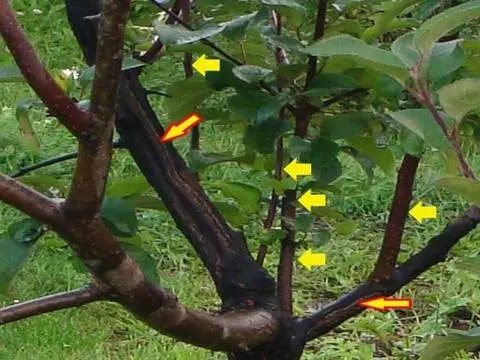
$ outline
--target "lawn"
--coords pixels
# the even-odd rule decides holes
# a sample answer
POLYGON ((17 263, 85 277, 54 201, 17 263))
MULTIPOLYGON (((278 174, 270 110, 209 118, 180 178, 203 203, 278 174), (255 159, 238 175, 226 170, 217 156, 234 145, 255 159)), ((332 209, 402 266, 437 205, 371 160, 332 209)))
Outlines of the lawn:
MULTIPOLYGON (((455 267, 464 257, 478 255, 480 233, 476 231, 456 245, 447 262, 434 268, 398 293, 414 299, 414 311, 381 313, 367 310, 360 316, 347 322, 334 332, 309 344, 303 359, 328 360, 415 359, 430 337, 452 326, 463 329, 473 326, 480 317, 480 294, 479 277, 455 267)), ((223 355, 201 350, 167 338, 146 327, 117 305, 108 303, 96 303, 81 308, 56 312, 0 327, 0 359, 10 360, 103 359, 182 360, 224 359, 223 355)), ((346 236, 335 236, 321 248, 328 258, 327 266, 309 271, 296 264, 294 301, 295 311, 301 315, 318 309, 363 281, 372 269, 381 241, 395 180, 376 170, 373 183, 367 188, 368 180, 359 166, 349 158, 344 158, 344 173, 335 183, 344 192, 332 196, 330 206, 356 222, 357 230, 346 236)), ((152 210, 140 212, 141 225, 140 234, 148 242, 156 261, 162 285, 178 296, 184 304, 192 308, 215 309, 219 304, 213 284, 185 238, 175 226, 168 214, 152 210)), ((19 131, 15 114, 15 101, 34 95, 24 84, 3 84, 0 88, 0 122, 2 129, 0 136, 0 172, 12 175, 19 167, 75 150, 72 138, 51 118, 46 119, 40 111, 32 112, 31 118, 41 145, 41 154, 35 154, 26 149, 19 131)), ((32 256, 15 278, 8 293, 0 298, 1 305, 80 287, 88 281, 88 277, 78 270, 70 251, 56 236, 48 235, 39 242, 32 256)), ((15 6, 23 12, 20 19, 47 67, 52 70, 83 66, 77 46, 67 24, 61 1, 14 1, 15 6)), ((443 170, 438 154, 430 153, 422 163, 415 190, 415 201, 421 199, 438 207, 438 218, 421 225, 408 218, 401 260, 417 250, 444 227, 449 220, 467 205, 457 197, 436 189, 433 184, 443 170)), ((183 76, 181 58, 167 57, 145 73, 148 83, 160 88, 183 76)), ((202 149, 212 151, 236 151, 239 142, 225 130, 205 124, 202 149)), ((225 164, 209 167, 204 177, 238 180, 255 184, 260 176, 238 165, 225 164)), ((140 173, 125 150, 116 150, 110 180, 127 179, 140 173)), ((71 173, 73 162, 68 161, 33 173, 61 178, 71 173)), ((21 214, 0 204, 0 233, 21 214)), ((253 253, 258 247, 259 227, 258 219, 245 229, 253 253)), ((274 275, 279 249, 272 246, 266 258, 266 266, 274 275)), ((163 125, 168 123, 161 96, 153 100, 163 125)), ((480 171, 480 157, 472 154, 476 150, 473 145, 469 156, 475 169, 480 171)), ((12 63, 7 53, 0 52, 0 64, 12 63)), ((479 359, 464 352, 451 359, 479 359)), ((187 152, 187 140, 175 142, 182 152, 187 152)))

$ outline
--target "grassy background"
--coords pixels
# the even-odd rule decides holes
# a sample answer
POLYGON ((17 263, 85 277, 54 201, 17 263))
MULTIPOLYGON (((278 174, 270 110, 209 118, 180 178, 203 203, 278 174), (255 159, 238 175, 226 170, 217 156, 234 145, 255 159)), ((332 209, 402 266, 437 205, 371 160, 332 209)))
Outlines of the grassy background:
MULTIPOLYGON (((478 254, 478 230, 455 247, 447 262, 436 267, 397 294, 412 297, 415 305, 414 311, 406 313, 397 312, 384 314, 368 311, 344 324, 339 330, 309 344, 304 358, 323 360, 414 359, 429 338, 451 325, 466 329, 479 317, 480 297, 478 277, 454 267, 464 257, 478 254)), ((147 328, 115 304, 101 303, 45 315, 0 327, 0 359, 17 360, 96 359, 188 360, 223 359, 223 355, 202 350, 174 341, 147 328)), ((336 210, 360 221, 360 227, 349 237, 334 237, 323 249, 328 255, 328 265, 310 272, 297 266, 295 270, 295 309, 299 315, 315 310, 361 282, 371 270, 381 243, 387 212, 395 180, 378 172, 367 193, 367 180, 357 165, 345 159, 344 175, 336 182, 348 195, 337 196, 332 200, 336 210)), ((166 214, 152 211, 141 211, 141 235, 152 239, 152 254, 158 261, 158 270, 163 286, 171 290, 190 308, 214 309, 219 303, 213 285, 190 246, 166 214)), ((42 112, 33 112, 32 119, 42 146, 41 158, 28 152, 23 144, 14 115, 15 101, 34 95, 24 84, 7 84, 0 87, 0 120, 1 130, 0 172, 10 174, 22 166, 76 149, 72 138, 52 119, 45 120, 42 112)), ((48 234, 37 246, 34 254, 15 279, 8 294, 0 298, 0 305, 76 288, 86 283, 87 277, 75 270, 71 260, 72 255, 58 238, 48 234)), ((47 67, 52 70, 81 65, 79 50, 67 25, 62 5, 57 2, 37 1, 14 1, 16 8, 24 13, 20 19, 47 67), (34 9, 42 9, 42 14, 35 14, 34 9)), ((422 163, 415 193, 417 198, 439 206, 439 218, 420 225, 408 219, 401 260, 418 249, 443 228, 448 220, 465 206, 458 198, 435 189, 432 182, 442 174, 443 169, 437 154, 431 153, 422 163)), ((165 87, 183 74, 180 59, 166 58, 152 69, 149 81, 160 87, 165 87)), ((230 136, 218 137, 218 129, 205 125, 202 149, 214 151, 236 150, 237 142, 230 136)), ((125 178, 138 174, 138 170, 125 151, 116 152, 111 174, 112 179, 125 178)), ((205 176, 254 182, 247 171, 235 165, 211 167, 205 176)), ((22 215, 8 207, 0 205, 0 232, 22 215)), ((60 177, 71 173, 73 162, 69 161, 36 172, 60 177)), ((275 273, 278 248, 271 248, 265 264, 271 272, 275 273)), ((259 246, 255 238, 258 228, 246 228, 252 250, 259 246)), ((162 122, 168 123, 160 98, 154 102, 162 122)), ((480 156, 473 157, 473 147, 469 155, 476 169, 480 171, 480 156)), ((475 359, 473 354, 461 353, 451 359, 475 359)), ((11 63, 8 53, 1 51, 0 63, 11 63)), ((183 153, 186 149, 186 140, 176 142, 183 153)))

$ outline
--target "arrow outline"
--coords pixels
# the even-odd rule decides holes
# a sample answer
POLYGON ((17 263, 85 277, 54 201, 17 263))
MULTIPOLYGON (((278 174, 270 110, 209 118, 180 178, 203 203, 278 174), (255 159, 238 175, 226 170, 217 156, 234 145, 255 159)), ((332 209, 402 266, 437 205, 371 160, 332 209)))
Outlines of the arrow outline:
POLYGON ((407 297, 395 298, 383 296, 376 296, 378 297, 368 298, 363 300, 359 300, 357 303, 358 306, 368 309, 371 309, 382 312, 386 312, 390 310, 412 310, 413 306, 413 300, 407 297), (394 301, 405 301, 409 304, 406 306, 391 306, 387 305, 389 300, 394 301), (365 304, 368 302, 373 302, 379 300, 383 300, 384 304, 383 309, 365 304))
POLYGON ((170 142, 184 136, 188 135, 190 129, 197 125, 202 121, 203 121, 203 117, 198 113, 196 112, 192 112, 180 120, 174 123, 169 124, 160 138, 160 142, 164 143, 169 142, 170 142), (180 127, 181 125, 182 124, 186 122, 194 116, 195 116, 199 119, 193 123, 185 128, 180 130, 184 133, 169 137, 166 141, 165 139, 168 134, 172 129, 174 127, 180 127))

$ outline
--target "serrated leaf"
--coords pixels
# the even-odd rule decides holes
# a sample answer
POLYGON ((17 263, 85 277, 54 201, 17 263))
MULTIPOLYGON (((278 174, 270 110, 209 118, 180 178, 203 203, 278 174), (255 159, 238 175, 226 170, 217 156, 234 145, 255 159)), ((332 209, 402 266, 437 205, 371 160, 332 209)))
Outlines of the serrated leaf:
POLYGON ((422 24, 415 33, 414 38, 414 44, 421 52, 426 53, 432 48, 434 43, 443 36, 447 34, 452 30, 462 25, 467 23, 480 16, 480 1, 476 0, 477 1, 470 1, 465 3, 448 9, 434 16, 422 24))
POLYGON ((102 205, 101 216, 105 224, 114 235, 124 237, 131 237, 135 235, 138 229, 138 223, 135 209, 126 201, 120 198, 114 198, 106 197, 102 205))
POLYGON ((440 179, 436 181, 436 186, 447 189, 452 192, 463 197, 467 201, 475 204, 480 206, 480 181, 468 178, 462 177, 451 176, 447 176, 440 179))
POLYGON ((328 184, 338 178, 342 172, 342 167, 337 157, 339 152, 340 148, 336 143, 322 137, 318 137, 312 141, 311 148, 311 154, 312 174, 319 183, 324 184, 328 184))
POLYGON ((310 55, 319 57, 340 56, 349 56, 357 63, 361 65, 371 67, 379 71, 402 81, 409 77, 408 71, 404 64, 392 53, 388 51, 369 45, 360 40, 348 35, 338 35, 317 42, 307 47, 304 51, 310 55))
POLYGON ((259 66, 249 65, 241 65, 233 68, 233 74, 243 81, 250 83, 257 83, 263 79, 273 71, 259 66))
POLYGON ((218 34, 225 30, 226 25, 220 25, 212 24, 207 26, 202 29, 192 31, 178 25, 166 25, 159 22, 155 20, 154 25, 155 31, 161 42, 165 45, 179 45, 186 44, 198 41, 202 39, 208 38, 218 34))
POLYGON ((301 162, 306 161, 305 156, 309 156, 311 152, 311 143, 310 141, 297 136, 292 136, 289 140, 288 150, 287 148, 288 155, 294 159, 298 159, 301 162))
MULTIPOLYGON (((451 148, 451 144, 439 126, 435 121, 430 112, 426 109, 407 109, 394 112, 387 111, 387 114, 400 124, 428 143, 428 144, 441 150, 448 150, 451 148)), ((447 122, 449 120, 444 117, 447 122)), ((447 125, 451 125, 451 121, 450 123, 447 125)))
POLYGON ((480 106, 480 79, 462 79, 445 86, 438 91, 440 104, 449 116, 455 119, 456 122, 460 122, 468 113, 474 110, 478 110, 480 106))

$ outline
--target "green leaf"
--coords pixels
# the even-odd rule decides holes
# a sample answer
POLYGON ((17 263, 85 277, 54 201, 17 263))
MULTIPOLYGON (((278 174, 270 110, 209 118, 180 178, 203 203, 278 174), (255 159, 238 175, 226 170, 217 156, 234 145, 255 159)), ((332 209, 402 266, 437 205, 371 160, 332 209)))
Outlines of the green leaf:
POLYGON ((205 169, 209 166, 216 164, 228 162, 234 162, 240 164, 242 163, 250 165, 254 162, 255 158, 255 154, 248 152, 244 154, 240 155, 234 155, 230 152, 218 153, 207 152, 203 152, 199 150, 191 150, 188 154, 188 163, 190 168, 194 171, 201 171, 205 169))
POLYGON ((226 27, 221 34, 231 40, 239 40, 244 38, 247 29, 250 24, 256 20, 260 15, 258 11, 237 17, 230 21, 219 24, 226 27))
POLYGON ((285 230, 279 229, 269 229, 271 230, 262 231, 261 235, 260 236, 260 241, 262 245, 270 246, 284 239, 286 235, 287 234, 285 230))
MULTIPOLYGON (((451 144, 439 126, 435 121, 430 112, 426 109, 407 109, 394 112, 387 111, 387 114, 400 124, 428 143, 428 144, 441 150, 447 150, 451 148, 451 144)), ((444 116, 445 121, 449 122, 449 120, 444 116)))
POLYGON ((8 236, 2 235, 4 236, 0 236, 0 293, 4 293, 8 288, 8 286, 13 278, 20 269, 23 263, 27 260, 33 249, 32 245, 36 242, 35 241, 25 242, 18 242, 8 236))
POLYGON ((296 23, 301 22, 306 14, 306 10, 304 6, 301 5, 294 0, 261 0, 262 4, 266 5, 269 8, 274 9, 281 14, 286 16, 291 19, 296 23))
POLYGON ((323 57, 336 56, 350 56, 357 64, 365 66, 372 67, 376 70, 393 77, 401 81, 406 80, 409 76, 407 69, 397 57, 390 52, 367 44, 360 40, 348 35, 338 35, 317 42, 307 47, 304 51, 313 56, 323 57))
POLYGON ((106 197, 102 205, 101 216, 105 224, 114 235, 124 237, 131 237, 136 234, 138 227, 138 223, 135 209, 126 201, 120 198, 114 198, 106 197))
POLYGON ((274 152, 274 147, 275 141, 279 136, 283 135, 292 129, 292 125, 290 122, 282 121, 276 118, 269 118, 269 119, 259 124, 252 124, 248 126, 245 132, 243 142, 248 150, 254 150, 262 154, 270 154, 274 152))
POLYGON ((301 162, 305 161, 309 161, 309 159, 307 160, 306 156, 309 156, 311 152, 311 143, 310 141, 297 136, 293 136, 289 139, 289 143, 287 151, 289 156, 295 159, 297 159, 301 162))
POLYGON ((121 245, 124 250, 133 258, 145 275, 149 281, 155 284, 159 284, 160 280, 157 271, 157 263, 155 259, 144 249, 140 245, 135 245, 129 242, 121 241, 121 245))
POLYGON ((422 24, 415 33, 414 38, 414 45, 422 52, 428 54, 429 50, 433 47, 434 43, 443 36, 460 26, 469 22, 480 16, 480 0, 470 1, 465 3, 448 9, 434 16, 422 24))
POLYGON ((315 218, 313 215, 305 213, 298 213, 295 218, 295 229, 300 232, 306 233, 310 232, 314 224, 315 218))
POLYGON ((392 53, 396 56, 403 62, 405 66, 409 68, 413 68, 417 64, 421 57, 420 53, 413 43, 414 36, 414 32, 409 32, 399 37, 392 43, 391 48, 392 53))
POLYGON ((38 221, 32 218, 26 218, 11 224, 8 228, 7 233, 10 238, 14 241, 21 243, 27 243, 36 241, 44 234, 45 230, 45 226, 38 221))
POLYGON ((143 176, 135 176, 127 178, 116 180, 108 184, 106 191, 106 195, 110 197, 126 197, 140 194, 150 189, 150 185, 143 176))
POLYGON ((323 229, 319 229, 321 230, 316 231, 312 234, 313 236, 313 246, 314 250, 318 250, 322 247, 328 242, 329 242, 331 238, 331 234, 329 230, 323 229))
POLYGON ((368 155, 357 151, 356 149, 347 147, 343 147, 342 149, 345 153, 349 155, 359 163, 366 174, 369 180, 372 180, 374 175, 375 161, 368 155))
POLYGON ((462 177, 448 176, 440 179, 436 181, 436 186, 441 188, 445 188, 454 193, 461 196, 467 201, 475 204, 480 206, 480 181, 468 178, 462 177))
POLYGON ((422 354, 419 360, 441 360, 453 355, 459 351, 463 350, 467 350, 476 346, 480 344, 480 336, 473 336, 457 334, 451 334, 451 335, 433 338, 427 345, 424 349, 422 354))
POLYGON ((339 152, 340 148, 336 143, 322 137, 318 137, 312 141, 311 148, 311 154, 312 174, 319 183, 324 184, 328 184, 338 178, 342 172, 342 168, 337 156, 339 152))
POLYGON ((214 201, 213 203, 216 207, 230 224, 234 227, 240 227, 248 223, 248 217, 245 212, 240 209, 240 208, 233 204, 228 202, 214 201))
MULTIPOLYGON (((89 83, 93 81, 95 74, 95 65, 89 67, 81 73, 78 79, 79 83, 82 88, 86 87, 89 83)), ((148 65, 140 60, 133 58, 124 58, 122 64, 121 70, 123 71, 148 65)))
POLYGON ((227 197, 233 198, 239 205, 240 207, 249 212, 254 212, 258 210, 258 208, 262 193, 259 189, 255 187, 250 185, 237 182, 219 181, 212 182, 206 182, 205 184, 209 187, 211 187, 219 190, 227 197))
POLYGON ((161 42, 165 45, 179 45, 186 44, 198 41, 202 39, 208 38, 220 33, 226 29, 226 25, 218 25, 214 24, 208 25, 202 29, 197 30, 193 31, 187 29, 181 26, 175 25, 166 25, 159 22, 155 20, 154 25, 155 31, 161 42))
POLYGON ((463 260, 455 265, 456 268, 469 271, 469 272, 474 273, 478 275, 480 275, 480 256, 476 256, 474 257, 464 258, 463 260))
POLYGON ((232 87, 238 90, 243 91, 249 89, 255 89, 256 85, 255 84, 251 84, 239 79, 238 77, 234 75, 233 70, 236 66, 230 62, 220 59, 220 71, 211 72, 207 72, 205 79, 210 86, 217 91, 232 87))
POLYGON ((314 78, 309 84, 304 94, 310 97, 324 97, 330 95, 336 94, 342 91, 349 90, 355 87, 355 80, 350 76, 344 74, 336 73, 321 73, 314 78))
POLYGON ((465 64, 465 55, 461 47, 459 46, 460 40, 453 40, 453 41, 438 43, 434 45, 432 52, 428 75, 430 80, 434 83, 442 79, 451 74, 460 68, 465 64))
POLYGON ((335 229, 338 234, 342 236, 348 236, 352 234, 358 227, 359 225, 358 221, 352 220, 347 220, 339 222, 338 222, 334 224, 335 229))
POLYGON ((192 77, 178 81, 177 81, 170 85, 167 92, 171 97, 165 99, 164 103, 168 113, 170 121, 174 122, 178 121, 193 112, 209 96, 214 92, 213 90, 204 79, 198 76, 192 76, 192 77))
POLYGON ((257 91, 250 91, 248 92, 243 92, 228 98, 227 102, 230 109, 235 112, 248 119, 252 124, 260 124, 266 121, 270 117, 278 113, 281 108, 288 102, 288 99, 278 96, 274 97, 265 93, 257 91))
POLYGON ((459 123, 468 113, 474 110, 478 110, 480 107, 480 79, 462 79, 445 86, 438 91, 439 99, 440 104, 448 115, 453 118, 459 123))
POLYGON ((241 65, 233 68, 233 74, 243 81, 250 83, 256 83, 260 81, 264 78, 273 71, 259 66, 249 65, 241 65))
POLYGON ((147 209, 163 211, 168 211, 167 207, 161 199, 155 197, 149 196, 135 195, 137 196, 132 196, 122 199, 125 201, 132 207, 136 209, 147 209))
POLYGON ((18 122, 20 131, 25 142, 28 148, 32 150, 37 151, 40 149, 40 145, 34 130, 30 121, 29 114, 30 110, 35 108, 44 109, 44 104, 36 98, 30 98, 28 99, 23 99, 17 102, 16 107, 15 115, 18 122))
POLYGON ((23 184, 31 186, 38 191, 43 192, 49 192, 52 188, 58 190, 63 194, 65 194, 68 188, 64 181, 56 178, 52 176, 42 175, 31 175, 29 176, 25 176, 20 178, 20 180, 23 184))
POLYGON ((425 151, 425 143, 423 139, 412 132, 406 128, 402 128, 400 134, 400 145, 403 150, 404 151, 409 154, 421 158, 425 151))
POLYGON ((25 79, 19 68, 15 65, 2 65, 4 66, 0 66, 0 83, 25 82, 25 79))
POLYGON ((321 135, 326 138, 333 140, 348 138, 364 132, 369 129, 369 124, 373 119, 373 113, 367 112, 354 112, 331 116, 326 116, 321 126, 321 135))
POLYGON ((373 138, 371 137, 357 137, 348 139, 348 143, 356 149, 361 153, 365 154, 372 158, 379 167, 385 174, 390 175, 394 174, 395 166, 395 158, 392 152, 389 148, 381 148, 377 147, 373 138))

